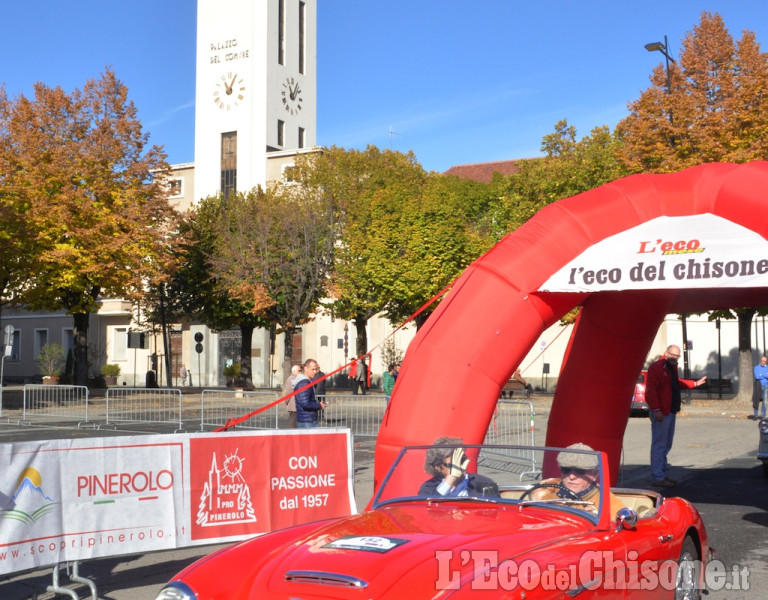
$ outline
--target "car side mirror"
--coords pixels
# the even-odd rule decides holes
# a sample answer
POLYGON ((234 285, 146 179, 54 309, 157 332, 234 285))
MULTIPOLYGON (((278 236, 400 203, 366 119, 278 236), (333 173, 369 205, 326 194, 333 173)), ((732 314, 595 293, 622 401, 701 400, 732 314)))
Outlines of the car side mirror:
POLYGON ((616 517, 617 523, 617 527, 616 532, 621 531, 624 529, 634 529, 636 525, 638 518, 636 511, 627 507, 622 507, 617 513, 616 517))

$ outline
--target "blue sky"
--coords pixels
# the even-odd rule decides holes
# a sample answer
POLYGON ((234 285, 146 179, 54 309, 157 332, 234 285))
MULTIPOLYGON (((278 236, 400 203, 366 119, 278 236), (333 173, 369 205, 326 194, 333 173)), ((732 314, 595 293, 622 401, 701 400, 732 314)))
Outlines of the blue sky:
MULTIPOLYGON (((647 53, 643 44, 668 37, 672 56, 679 54, 682 37, 693 28, 703 10, 720 13, 736 40, 744 28, 754 31, 764 50, 768 52, 768 0, 646 0, 637 3, 612 0, 551 1, 501 0, 318 0, 318 144, 363 149, 367 144, 413 152, 427 170, 446 171, 451 165, 539 156, 541 139, 564 117, 577 128, 579 138, 603 123, 612 127, 626 115, 626 105, 647 87, 652 68, 664 59, 660 52, 647 53)), ((68 0, 36 0, 4 3, 0 39, 0 79, 9 95, 30 94, 36 81, 71 91, 110 66, 126 84, 152 142, 164 147, 172 164, 194 161, 194 111, 196 0, 68 0)))

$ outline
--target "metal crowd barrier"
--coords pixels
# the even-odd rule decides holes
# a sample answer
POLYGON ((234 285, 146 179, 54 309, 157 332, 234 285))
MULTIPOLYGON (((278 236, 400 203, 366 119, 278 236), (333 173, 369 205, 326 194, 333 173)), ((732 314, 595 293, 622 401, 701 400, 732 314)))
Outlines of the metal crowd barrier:
POLYGON ((117 423, 154 423, 175 424, 177 428, 174 433, 184 432, 183 417, 183 396, 180 389, 170 388, 134 388, 117 387, 107 389, 106 395, 105 422, 104 426, 117 429, 117 423))
POLYGON ((376 437, 387 406, 386 395, 361 394, 357 395, 340 395, 334 394, 325 396, 326 408, 319 416, 319 423, 321 427, 346 427, 350 428, 354 436, 369 437, 376 437))
MULTIPOLYGON (((531 447, 535 446, 534 425, 535 413, 531 402, 499 399, 483 444, 515 445, 531 447)), ((525 478, 537 479, 541 474, 541 469, 537 465, 536 457, 533 450, 518 449, 514 451, 510 449, 498 449, 488 450, 484 449, 479 460, 500 469, 511 469, 519 472, 521 480, 525 478)))
MULTIPOLYGON (((204 430, 225 425, 229 419, 243 416, 268 405, 277 400, 280 396, 275 392, 255 391, 219 390, 202 390, 201 399, 201 408, 200 429, 204 430)), ((285 406, 281 403, 248 418, 233 428, 252 429, 278 429, 279 410, 285 406)))
MULTIPOLYGON (((116 428, 121 423, 173 424, 176 428, 175 432, 185 432, 182 389, 174 388, 135 388, 117 387, 107 389, 106 395, 104 427, 116 428)), ((78 421, 78 427, 97 425, 89 419, 88 388, 83 386, 26 384, 24 388, 24 401, 23 414, 19 424, 30 424, 32 418, 40 418, 78 421)), ((374 394, 332 394, 325 396, 326 409, 319 414, 319 426, 328 428, 339 427, 349 428, 355 437, 376 437, 387 406, 386 396, 374 394)), ((276 391, 202 390, 200 405, 200 431, 223 426, 231 419, 243 416, 275 402, 280 397, 276 391)), ((495 445, 535 446, 534 431, 534 410, 531 402, 499 399, 483 443, 495 445)), ((517 450, 514 457, 510 451, 483 452, 480 460, 499 462, 498 468, 520 472, 521 479, 540 477, 541 470, 533 451, 517 450)), ((285 405, 281 402, 234 426, 243 429, 278 429, 287 416, 285 405)))
POLYGON ((88 411, 89 392, 86 386, 63 385, 25 384, 23 390, 23 409, 22 416, 17 425, 31 425, 31 418, 52 420, 77 421, 79 428, 89 426, 95 428, 95 423, 89 420, 88 411))

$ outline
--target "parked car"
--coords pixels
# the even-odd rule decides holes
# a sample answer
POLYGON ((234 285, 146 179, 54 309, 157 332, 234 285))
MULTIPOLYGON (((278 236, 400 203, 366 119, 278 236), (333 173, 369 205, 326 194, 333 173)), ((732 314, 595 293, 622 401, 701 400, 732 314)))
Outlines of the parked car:
POLYGON ((695 507, 682 498, 665 498, 657 492, 638 489, 611 489, 626 504, 612 515, 607 487, 608 462, 603 453, 583 452, 597 468, 571 476, 595 475, 598 494, 591 502, 556 483, 540 480, 533 482, 520 481, 524 473, 530 473, 531 460, 538 465, 555 464, 562 449, 471 445, 465 447, 471 484, 467 496, 442 496, 426 484, 425 465, 447 464, 427 452, 435 446, 404 447, 370 503, 362 514, 310 523, 283 529, 230 546, 203 558, 180 572, 159 594, 156 600, 243 600, 257 598, 348 599, 506 598, 547 599, 572 596, 584 599, 623 596, 621 589, 632 589, 633 598, 699 598, 710 553, 706 529, 695 507), (540 498, 536 490, 552 487, 556 493, 540 498))
POLYGON ((762 461, 764 474, 768 478, 768 419, 764 418, 758 422, 759 434, 759 442, 757 458, 762 461))
POLYGON ((645 400, 645 396, 647 377, 647 370, 643 370, 638 376, 631 403, 630 412, 630 417, 648 417, 649 413, 649 409, 645 400))

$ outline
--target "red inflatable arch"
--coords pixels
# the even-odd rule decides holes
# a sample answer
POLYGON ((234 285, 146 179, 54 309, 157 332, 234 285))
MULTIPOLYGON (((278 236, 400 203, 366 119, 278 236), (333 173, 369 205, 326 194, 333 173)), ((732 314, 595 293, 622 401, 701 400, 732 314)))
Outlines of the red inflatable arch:
MULTIPOLYGON (((607 453, 610 460, 612 481, 616 482, 623 437, 628 418, 627 401, 661 322, 666 314, 768 304, 768 161, 743 164, 708 164, 672 174, 634 175, 548 206, 467 268, 410 344, 378 436, 375 461, 375 485, 380 482, 402 445, 430 443, 442 435, 460 436, 468 443, 482 443, 501 389, 543 331, 575 306, 583 306, 567 348, 551 410, 545 443, 563 447, 579 440, 607 453)), ((414 482, 424 476, 414 472, 414 482)))

